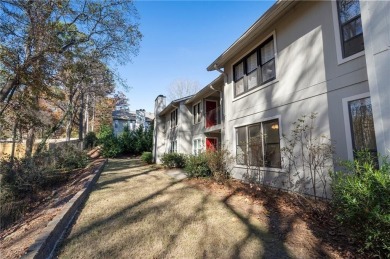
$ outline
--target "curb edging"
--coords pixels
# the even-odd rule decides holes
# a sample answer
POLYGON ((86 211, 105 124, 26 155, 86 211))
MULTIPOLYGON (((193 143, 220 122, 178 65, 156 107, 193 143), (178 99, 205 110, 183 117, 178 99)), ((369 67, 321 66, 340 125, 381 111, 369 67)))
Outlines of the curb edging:
POLYGON ((75 194, 70 201, 67 202, 61 210, 61 212, 50 221, 43 231, 38 237, 32 245, 28 248, 26 252, 21 258, 25 259, 46 258, 53 258, 53 253, 57 247, 58 244, 75 217, 78 210, 87 198, 92 188, 97 181, 101 174, 108 160, 106 158, 99 166, 98 168, 94 170, 95 174, 90 175, 89 178, 82 189, 75 194))

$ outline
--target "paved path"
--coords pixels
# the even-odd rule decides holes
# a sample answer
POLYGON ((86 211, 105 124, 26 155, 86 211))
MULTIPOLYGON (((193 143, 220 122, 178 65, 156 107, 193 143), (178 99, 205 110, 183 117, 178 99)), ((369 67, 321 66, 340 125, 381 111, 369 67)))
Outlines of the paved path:
POLYGON ((59 253, 59 258, 290 258, 288 250, 279 239, 268 233, 267 224, 249 216, 231 206, 227 202, 190 186, 182 182, 183 174, 178 171, 165 172, 164 170, 157 170, 152 166, 145 166, 139 160, 131 159, 116 159, 110 160, 90 196, 59 253))

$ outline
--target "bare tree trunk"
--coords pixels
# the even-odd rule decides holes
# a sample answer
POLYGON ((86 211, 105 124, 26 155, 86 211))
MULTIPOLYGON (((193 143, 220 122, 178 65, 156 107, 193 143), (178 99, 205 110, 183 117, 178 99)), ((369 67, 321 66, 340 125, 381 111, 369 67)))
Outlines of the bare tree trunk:
POLYGON ((74 117, 74 112, 73 108, 70 108, 70 109, 66 125, 66 141, 70 141, 72 129, 72 124, 74 117))
POLYGON ((79 140, 82 141, 83 139, 83 125, 84 121, 83 117, 84 109, 84 93, 81 93, 81 102, 79 114, 79 140))
POLYGON ((93 101, 92 114, 92 120, 91 127, 91 131, 94 132, 95 118, 95 113, 96 97, 94 93, 93 97, 93 101))
POLYGON ((30 158, 32 154, 33 147, 35 139, 35 128, 32 126, 28 131, 27 135, 26 144, 25 156, 26 158, 30 158))
POLYGON ((89 132, 89 95, 87 92, 85 107, 85 120, 84 135, 83 134, 84 137, 87 135, 85 134, 89 132))
POLYGON ((10 161, 11 167, 13 166, 15 151, 16 139, 17 133, 18 123, 19 122, 15 121, 13 129, 12 145, 11 156, 10 161))
POLYGON ((56 132, 60 127, 63 123, 67 116, 67 114, 65 113, 61 120, 55 125, 48 130, 42 138, 41 142, 38 146, 36 153, 40 153, 43 149, 45 145, 48 138, 52 136, 52 134, 56 132))

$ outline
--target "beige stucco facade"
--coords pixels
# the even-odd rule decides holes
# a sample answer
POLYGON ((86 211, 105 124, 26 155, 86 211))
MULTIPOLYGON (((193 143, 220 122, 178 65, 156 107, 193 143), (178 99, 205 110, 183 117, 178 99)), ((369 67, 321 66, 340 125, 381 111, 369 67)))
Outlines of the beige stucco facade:
MULTIPOLYGON (((353 159, 353 154, 350 115, 347 107, 351 101, 367 98, 371 98, 378 152, 387 155, 390 147, 389 138, 390 87, 386 76, 390 70, 390 16, 382 14, 390 11, 390 2, 369 1, 361 4, 361 19, 363 23, 363 30, 365 49, 345 58, 342 56, 336 1, 279 1, 273 6, 206 69, 220 71, 223 75, 223 82, 220 88, 221 117, 222 121, 218 137, 221 144, 236 157, 237 137, 237 129, 241 127, 277 119, 280 138, 280 149, 286 146, 283 136, 289 136, 294 126, 293 123, 305 115, 316 113, 316 123, 313 132, 316 136, 326 136, 331 139, 335 149, 333 162, 326 165, 331 170, 339 169, 336 162, 340 160, 353 159), (273 79, 257 86, 242 94, 236 96, 234 90, 235 84, 234 67, 269 40, 273 40, 275 75, 273 79)), ((286 168, 286 158, 282 154, 280 168, 261 167, 260 171, 235 163, 232 173, 235 178, 244 179, 256 179, 279 188, 291 189, 311 194, 313 190, 309 180, 302 181, 297 185, 297 179, 309 179, 303 170, 297 169, 301 175, 295 175, 294 184, 291 184, 291 173, 286 168), (261 177, 253 177, 253 174, 261 174, 261 177)), ((193 138, 204 134, 193 126, 192 130, 188 129, 193 138)), ((187 118, 192 121, 191 108, 188 108, 187 118)), ((319 190, 323 192, 324 186, 318 186, 319 190)))

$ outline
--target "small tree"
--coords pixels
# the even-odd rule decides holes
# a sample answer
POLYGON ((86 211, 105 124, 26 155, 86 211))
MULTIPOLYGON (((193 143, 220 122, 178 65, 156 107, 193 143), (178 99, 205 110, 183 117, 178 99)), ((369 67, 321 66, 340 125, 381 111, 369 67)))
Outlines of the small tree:
POLYGON ((300 190, 306 191, 306 184, 309 183, 312 189, 315 198, 319 197, 317 188, 320 183, 322 186, 322 192, 321 196, 328 197, 327 189, 328 185, 329 173, 333 160, 334 148, 331 141, 327 136, 323 135, 317 136, 314 132, 315 128, 316 113, 311 113, 310 116, 305 115, 292 124, 294 127, 291 131, 290 136, 283 136, 286 145, 281 150, 283 157, 287 159, 284 164, 289 175, 289 179, 291 186, 298 185, 304 186, 300 190), (298 177, 298 180, 294 180, 292 176, 298 177))

